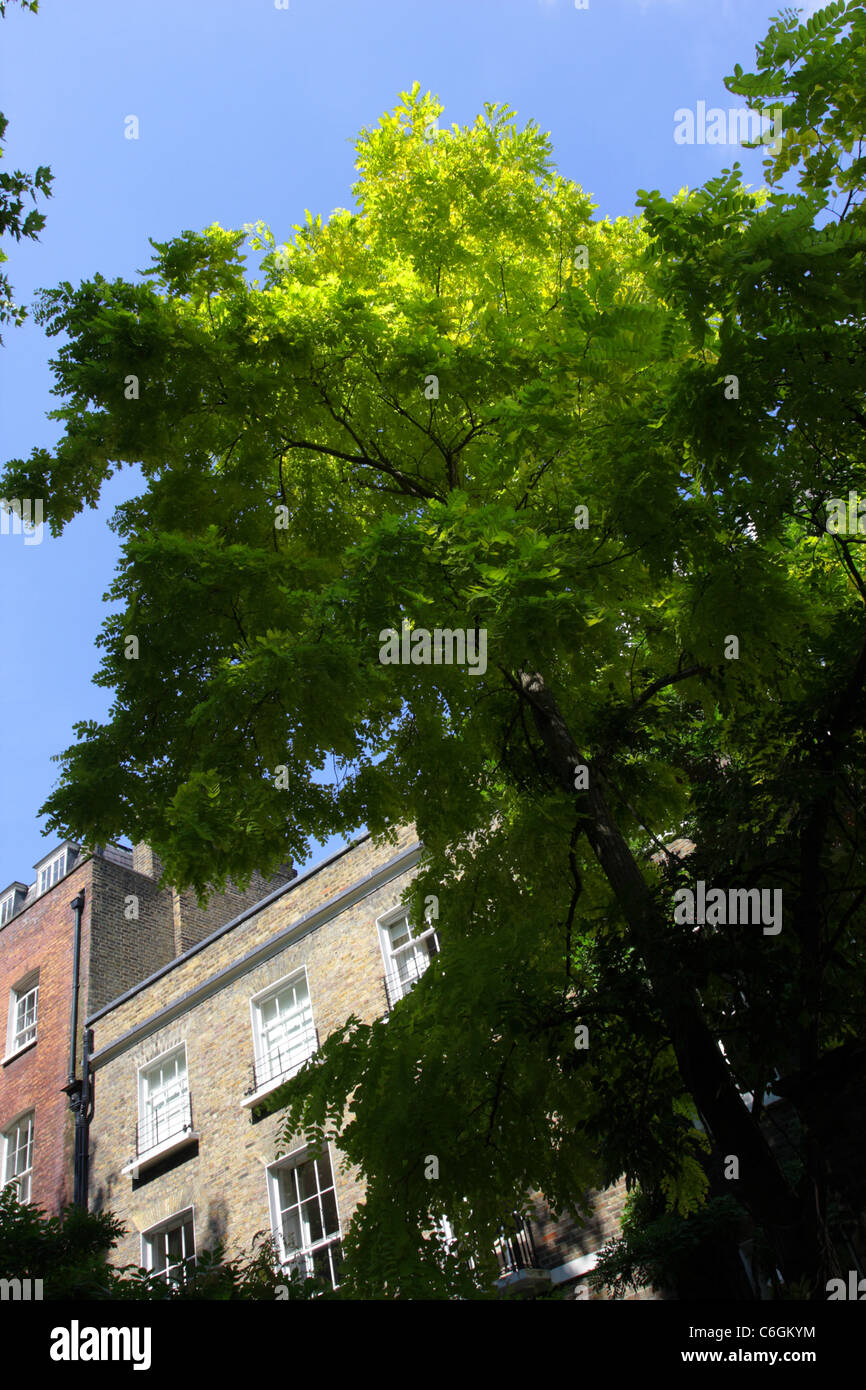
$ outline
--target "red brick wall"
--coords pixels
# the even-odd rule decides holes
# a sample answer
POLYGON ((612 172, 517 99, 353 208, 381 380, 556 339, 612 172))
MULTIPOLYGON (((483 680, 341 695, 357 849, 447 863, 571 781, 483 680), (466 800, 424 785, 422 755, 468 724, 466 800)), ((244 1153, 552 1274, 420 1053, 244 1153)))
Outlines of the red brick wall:
MULTIPOLYGON (((627 1195, 626 1182, 622 1179, 610 1188, 587 1193, 588 1217, 575 1217, 564 1210, 557 1221, 541 1194, 534 1197, 531 1225, 539 1268, 551 1270, 570 1261, 599 1251, 604 1245, 620 1236, 622 1214, 627 1195)), ((572 1284, 567 1297, 581 1300, 604 1301, 611 1296, 603 1292, 590 1291, 585 1274, 572 1284)), ((661 1300, 665 1295, 651 1287, 628 1293, 624 1301, 661 1300)))
MULTIPOLYGON (((0 1130, 6 1131, 22 1112, 34 1110, 34 1146, 31 1203, 55 1214, 72 1196, 73 1123, 67 1097, 62 1091, 68 1076, 69 1022, 72 994, 73 932, 74 915, 69 904, 81 889, 85 889, 82 952, 82 976, 85 968, 91 893, 92 860, 88 860, 0 929, 0 1026, 5 1056, 11 990, 32 970, 40 970, 36 1043, 0 1068, 0 1130)), ((82 998, 80 1018, 84 1017, 82 998)))
POLYGON ((24 1112, 34 1111, 34 1147, 31 1202, 53 1214, 72 1199, 74 1124, 64 1087, 68 1078, 74 927, 74 916, 70 904, 83 887, 85 894, 79 972, 80 988, 76 1046, 76 1071, 80 1077, 83 1020, 171 961, 177 953, 207 935, 286 880, 287 874, 267 883, 258 874, 243 895, 234 888, 213 897, 207 911, 198 908, 193 894, 178 895, 160 887, 151 874, 159 875, 161 867, 138 846, 134 861, 144 873, 120 861, 122 855, 88 858, 40 898, 36 899, 0 929, 0 1037, 4 1056, 12 991, 26 976, 39 969, 39 993, 36 1043, 0 1067, 0 1132, 5 1132, 24 1112), (125 916, 128 899, 137 899, 137 919, 125 916))
POLYGON ((620 1220, 626 1196, 625 1184, 622 1180, 614 1186, 601 1192, 587 1193, 587 1200, 591 1213, 588 1218, 574 1217, 565 1210, 557 1220, 541 1194, 534 1197, 532 1227, 539 1267, 550 1270, 573 1259, 593 1253, 620 1234, 620 1220))

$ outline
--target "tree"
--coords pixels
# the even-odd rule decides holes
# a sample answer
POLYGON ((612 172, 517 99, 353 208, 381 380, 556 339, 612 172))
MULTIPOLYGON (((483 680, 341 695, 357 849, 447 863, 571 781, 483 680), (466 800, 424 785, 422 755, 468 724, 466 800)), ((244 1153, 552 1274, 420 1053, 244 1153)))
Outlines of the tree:
MULTIPOLYGON (((45 216, 33 209, 24 214, 25 198, 29 194, 35 203, 38 192, 50 198, 52 177, 48 166, 39 166, 32 177, 17 169, 14 173, 0 173, 0 236, 8 234, 19 240, 23 236, 36 239, 44 226, 45 216)), ((11 322, 17 325, 22 323, 27 311, 13 303, 11 285, 5 273, 0 272, 0 323, 11 322)), ((34 13, 38 11, 38 0, 19 0, 23 8, 34 13)), ((0 112, 0 141, 4 137, 9 121, 0 112)), ((5 16, 7 0, 0 1, 0 18, 5 16)), ((0 264, 8 259, 6 252, 0 247, 0 264)), ((0 159, 4 152, 0 147, 0 159)))
MULTIPOLYGON (((68 334, 54 364, 66 430, 57 448, 9 464, 3 485, 17 495, 42 495, 57 534, 123 462, 141 462, 147 489, 115 515, 124 546, 98 682, 118 692, 109 722, 81 724, 48 807, 51 828, 103 842, 123 833, 152 842, 172 881, 205 888, 306 854, 310 838, 415 821, 426 851, 411 897, 416 923, 435 899, 442 917, 442 953, 386 1024, 350 1020, 278 1097, 288 1128, 336 1138, 369 1184, 347 1243, 347 1286, 361 1295, 440 1296, 485 1283, 501 1222, 539 1188, 555 1206, 579 1210, 586 1188, 627 1175, 685 1214, 703 1203, 711 1152, 738 1160, 729 1190, 765 1232, 787 1281, 820 1286, 823 1264, 809 1193, 820 1180, 821 1153, 804 1145, 802 1184, 793 1187, 765 1142, 757 1113, 768 1077, 803 1030, 819 1052, 856 1031, 863 974, 860 816, 863 639, 861 579, 852 547, 818 526, 823 503, 864 471, 851 444, 863 326, 859 161, 852 161, 844 231, 827 232, 826 157, 806 193, 749 194, 736 171, 672 202, 647 194, 645 219, 593 220, 589 198, 553 171, 547 137, 493 105, 470 127, 439 131, 440 103, 416 87, 358 143, 357 210, 309 219, 283 248, 259 225, 250 237, 265 279, 247 282, 239 233, 214 228, 161 244, 143 282, 94 280, 44 292, 39 315, 51 334, 68 334), (784 930, 690 925, 673 909, 686 874, 746 890, 785 891, 784 930), (805 325, 820 327, 835 430, 810 447, 789 424, 823 419, 803 371, 783 357, 805 325), (649 859, 673 834, 688 834, 698 852, 662 874, 649 859), (423 634, 462 633, 464 662, 441 663, 423 634), (397 640, 406 619, 416 660, 391 662, 397 640), (798 255, 811 256, 808 290, 790 279, 798 255), (455 1231, 452 1245, 425 1238, 445 1216, 455 1231), (771 310, 752 288, 758 275, 771 284, 771 310), (816 884, 829 908, 815 925, 816 884)), ((786 150, 808 147, 807 120, 831 154, 851 143, 858 77, 865 10, 861 1, 827 10, 801 30, 783 15, 764 40, 749 95, 786 96, 786 150)))
POLYGON ((664 1204, 637 1188, 629 1196, 622 1216, 622 1237, 604 1246, 588 1282, 597 1290, 611 1290, 614 1297, 626 1296, 628 1292, 649 1287, 675 1291, 676 1298, 697 1301, 741 1300, 748 1296, 748 1286, 736 1243, 743 1211, 731 1197, 717 1196, 708 1200, 704 1206, 684 1217, 664 1209, 664 1204))
POLYGON ((7 1184, 0 1191, 0 1278, 43 1280, 43 1297, 62 1299, 100 1297, 107 1284, 106 1257, 122 1233, 122 1224, 109 1213, 87 1213, 77 1207, 69 1207, 59 1216, 49 1218, 38 1208, 19 1202, 14 1185, 7 1184))
POLYGON ((683 312, 692 329, 693 359, 672 403, 685 446, 700 461, 704 486, 726 492, 729 515, 749 516, 761 542, 786 549, 800 584, 822 604, 789 653, 805 676, 800 697, 766 701, 738 734, 739 768, 724 773, 724 795, 704 801, 701 832, 707 870, 738 876, 764 864, 793 889, 792 968, 749 981, 750 1007, 735 1024, 731 998, 726 1011, 733 1050, 742 1054, 744 1023, 758 1078, 785 1059, 796 1076, 804 1128, 800 1195, 813 1247, 825 1244, 827 1193, 822 1143, 810 1113, 809 1092, 817 1088, 821 1055, 862 1032, 863 905, 866 900, 862 829, 866 586, 858 558, 866 533, 863 474, 864 249, 866 245, 866 168, 861 135, 866 115, 866 15, 862 5, 836 0, 800 26, 793 10, 784 10, 756 51, 758 72, 746 76, 738 65, 726 86, 766 113, 781 113, 784 138, 765 163, 769 193, 750 194, 740 186, 737 165, 693 196, 669 201, 654 193, 641 196, 653 241, 656 289, 683 312), (717 385, 735 374, 741 384, 737 409, 726 412, 717 385))

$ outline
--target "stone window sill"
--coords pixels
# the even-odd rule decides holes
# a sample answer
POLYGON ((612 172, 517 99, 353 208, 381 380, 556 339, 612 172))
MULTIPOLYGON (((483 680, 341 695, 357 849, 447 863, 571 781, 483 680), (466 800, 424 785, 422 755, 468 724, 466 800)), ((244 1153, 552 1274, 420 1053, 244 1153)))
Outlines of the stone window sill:
POLYGON ((165 1157, 195 1140, 199 1139, 200 1135, 198 1131, 186 1130, 168 1139, 131 1161, 121 1169, 121 1174, 137 1178, 141 1172, 165 1157))
POLYGON ((38 1038, 34 1038, 29 1042, 12 1052, 7 1054, 2 1060, 2 1065, 6 1066, 12 1061, 34 1048, 38 1042, 38 1038))

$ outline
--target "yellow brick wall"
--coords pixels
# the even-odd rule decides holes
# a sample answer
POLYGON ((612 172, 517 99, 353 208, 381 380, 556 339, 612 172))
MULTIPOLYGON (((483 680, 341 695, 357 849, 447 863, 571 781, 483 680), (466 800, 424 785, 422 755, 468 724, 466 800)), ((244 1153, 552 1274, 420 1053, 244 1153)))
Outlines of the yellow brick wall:
MULTIPOLYGON (((352 1013, 369 1022, 384 1013, 383 965, 375 919, 397 904, 415 869, 410 866, 289 945, 220 986, 215 993, 185 1006, 179 1018, 150 1025, 155 1015, 294 923, 392 860, 416 841, 413 829, 401 829, 397 843, 375 846, 368 838, 211 942, 93 1022, 95 1050, 94 1116, 91 1128, 90 1194, 93 1209, 109 1208, 127 1223, 127 1234, 113 1257, 117 1263, 141 1261, 140 1233, 185 1208, 194 1207, 197 1249, 211 1247, 217 1239, 225 1240, 230 1256, 250 1247, 254 1234, 270 1227, 265 1167, 293 1147, 278 1143, 279 1116, 254 1119, 241 1103, 252 1084, 253 1045, 250 1000, 253 995, 302 966, 306 967, 314 1020, 321 1042, 352 1013), (120 1170, 135 1155, 138 1069, 181 1042, 185 1042, 194 1129, 200 1133, 197 1154, 163 1164, 168 1169, 135 1181, 120 1170), (123 1043, 124 1034, 145 1023, 146 1032, 123 1043), (99 1057, 113 1044, 120 1044, 117 1056, 99 1057)), ((344 1230, 361 1194, 357 1175, 340 1171, 335 1162, 338 1207, 344 1230)))

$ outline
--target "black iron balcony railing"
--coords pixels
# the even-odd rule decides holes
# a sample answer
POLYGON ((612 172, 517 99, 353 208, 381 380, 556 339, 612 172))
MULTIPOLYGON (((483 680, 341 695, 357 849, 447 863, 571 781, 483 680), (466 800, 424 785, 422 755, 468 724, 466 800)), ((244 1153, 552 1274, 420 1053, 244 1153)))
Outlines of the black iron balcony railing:
POLYGON ((390 1011, 398 1001, 409 993, 420 978, 426 971, 434 956, 438 955, 440 949, 437 932, 431 931, 415 940, 412 953, 408 954, 404 951, 398 952, 393 959, 392 969, 383 975, 387 1008, 390 1011))
POLYGON ((527 1221, 515 1215, 514 1224, 507 1227, 503 1225, 501 1234, 494 1247, 499 1265, 500 1277, 515 1274, 522 1270, 537 1268, 537 1257, 531 1227, 527 1221))
POLYGON ((410 993, 423 971, 408 977, 397 972, 387 972, 383 978, 387 1008, 389 1012, 398 1001, 410 993))
POLYGON ((150 1111, 138 1123, 136 1129, 136 1156, 141 1157, 170 1139, 175 1138, 187 1132, 191 1133, 193 1129, 190 1094, 186 1093, 167 1106, 150 1111))
POLYGON ((342 1245, 340 1237, 334 1237, 307 1251, 288 1251, 282 1265, 288 1274, 295 1273, 302 1278, 318 1278, 333 1289, 339 1287, 339 1275, 342 1262, 342 1245))
POLYGON ((274 1082, 288 1080, 318 1051, 319 1045, 318 1031, 315 1025, 310 1024, 277 1046, 273 1046, 265 1053, 254 1060, 252 1068, 253 1082, 251 1090, 246 1094, 253 1094, 264 1087, 274 1082))

